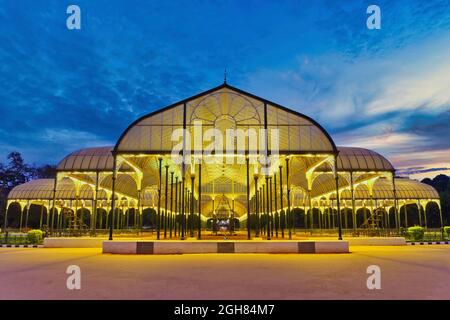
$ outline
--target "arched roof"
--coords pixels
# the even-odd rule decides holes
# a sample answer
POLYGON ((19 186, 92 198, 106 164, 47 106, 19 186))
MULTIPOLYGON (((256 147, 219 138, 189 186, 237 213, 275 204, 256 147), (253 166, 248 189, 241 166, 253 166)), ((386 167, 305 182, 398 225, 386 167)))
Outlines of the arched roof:
MULTIPOLYGON (((433 199, 435 200, 440 198, 438 193, 432 186, 413 180, 405 178, 396 178, 395 181, 397 198, 401 200, 418 199, 418 200, 433 199)), ((394 197, 392 182, 384 178, 380 178, 374 183, 373 190, 373 199, 393 199, 394 197)), ((361 185, 355 188, 354 195, 355 199, 369 199, 370 197, 368 187, 361 185)), ((341 199, 351 199, 351 192, 348 190, 344 190, 341 195, 341 199)))
MULTIPOLYGON (((93 172, 100 171, 113 171, 113 163, 112 146, 104 146, 102 147, 98 147, 81 149, 71 153, 60 161, 57 166, 57 170, 60 171, 72 172, 77 171, 89 171, 93 172)), ((130 168, 125 164, 120 168, 123 170, 130 170, 130 168)))
MULTIPOLYGON (((54 179, 36 179, 20 185, 13 188, 8 195, 8 200, 49 200, 53 199, 54 179)), ((68 180, 61 180, 58 184, 56 192, 56 199, 61 200, 71 200, 76 198, 74 183, 68 180)), ((92 199, 93 195, 92 188, 85 186, 80 189, 80 199, 92 199)), ((106 198, 106 194, 102 191, 99 191, 98 198, 106 198)))
MULTIPOLYGON (((8 200, 49 200, 53 199, 54 179, 37 179, 17 186, 12 189, 8 195, 8 200)), ((55 199, 62 200, 72 200, 76 198, 75 184, 69 179, 63 179, 58 181, 55 199)), ((122 175, 121 174, 117 180, 117 192, 133 197, 137 195, 133 191, 132 183, 134 183, 130 177, 122 175)), ((93 199, 93 189, 88 185, 85 184, 81 186, 79 194, 79 199, 89 200, 93 199)), ((98 199, 107 199, 108 197, 105 190, 110 189, 111 180, 102 181, 101 187, 106 189, 100 189, 97 196, 98 199)))
MULTIPOLYGON (((375 151, 363 148, 351 147, 347 147, 339 146, 338 149, 339 153, 337 157, 337 165, 338 171, 346 171, 361 172, 374 171, 393 172, 394 168, 392 164, 386 158, 375 151)), ((326 165, 322 165, 315 171, 330 171, 330 167, 326 165)))
MULTIPOLYGON (((225 128, 239 128, 244 130, 269 128, 269 142, 271 138, 271 129, 278 129, 280 153, 324 153, 333 154, 337 153, 337 149, 330 135, 314 120, 304 115, 226 84, 217 87, 144 116, 133 123, 126 129, 119 139, 114 149, 116 153, 129 153, 133 154, 146 153, 171 153, 174 147, 180 141, 172 141, 172 134, 175 130, 184 128, 184 126, 193 133, 196 121, 201 121, 204 128, 215 128, 221 130, 225 128)), ((252 150, 247 141, 245 146, 246 150, 252 150)), ((203 148, 210 143, 204 142, 203 148)), ((195 146, 192 140, 192 151, 195 146)))
POLYGON ((54 181, 53 179, 38 179, 16 186, 10 191, 8 195, 8 199, 51 199, 53 193, 54 181))
POLYGON ((87 171, 113 171, 113 164, 112 147, 108 146, 104 147, 86 148, 73 152, 64 158, 58 163, 57 168, 58 171, 80 171, 78 170, 87 171))
POLYGON ((352 147, 338 147, 339 153, 337 158, 337 162, 338 170, 347 171, 393 171, 394 169, 393 165, 384 157, 378 153, 374 151, 368 149, 352 147))

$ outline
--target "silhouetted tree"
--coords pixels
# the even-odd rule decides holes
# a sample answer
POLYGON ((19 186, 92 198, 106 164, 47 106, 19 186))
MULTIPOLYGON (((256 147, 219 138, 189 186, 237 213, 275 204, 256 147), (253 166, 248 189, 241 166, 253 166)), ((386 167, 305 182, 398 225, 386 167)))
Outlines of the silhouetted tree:
POLYGON ((33 179, 44 179, 55 178, 56 176, 56 166, 50 165, 42 165, 44 166, 33 167, 33 179))

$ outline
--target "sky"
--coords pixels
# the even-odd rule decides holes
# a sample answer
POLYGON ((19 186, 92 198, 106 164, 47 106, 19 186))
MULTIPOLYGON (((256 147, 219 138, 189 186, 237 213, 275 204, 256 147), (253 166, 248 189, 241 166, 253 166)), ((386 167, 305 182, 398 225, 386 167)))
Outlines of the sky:
POLYGON ((86 147, 113 145, 130 123, 142 115, 221 84, 226 70, 228 82, 232 85, 305 114, 316 120, 330 133, 337 145, 365 147, 381 153, 392 162, 400 174, 419 179, 450 172, 450 1, 439 0, 417 1, 412 0, 280 1, 245 1, 191 0, 187 1, 37 0, 0 0, 0 162, 12 151, 20 151, 27 162, 39 164, 55 164, 70 152, 86 147), (67 6, 77 4, 81 10, 81 30, 69 30, 66 26, 67 6), (373 3, 381 8, 381 30, 368 30, 366 8, 373 3))

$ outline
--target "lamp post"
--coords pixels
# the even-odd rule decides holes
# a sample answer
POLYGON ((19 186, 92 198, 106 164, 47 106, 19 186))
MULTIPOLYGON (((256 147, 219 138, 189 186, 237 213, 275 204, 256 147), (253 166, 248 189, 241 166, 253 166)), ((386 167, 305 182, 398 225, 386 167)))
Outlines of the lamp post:
POLYGON ((287 196, 287 210, 286 210, 289 223, 288 230, 289 234, 289 238, 291 241, 292 237, 292 229, 291 231, 292 225, 292 221, 290 209, 290 196, 289 177, 289 158, 287 158, 285 159, 286 165, 286 176, 287 196))
POLYGON ((269 177, 270 176, 266 175, 266 192, 265 196, 266 204, 266 213, 267 231, 267 240, 271 240, 271 235, 270 216, 270 208, 269 201, 270 203, 269 186, 269 177))
POLYGON ((284 210, 283 209, 283 193, 282 174, 282 166, 279 166, 279 177, 280 199, 280 220, 283 221, 283 224, 280 223, 281 231, 282 238, 284 238, 284 230, 286 226, 286 212, 283 213, 283 217, 281 219, 281 214, 284 210))
POLYGON ((162 175, 162 157, 160 157, 158 158, 159 168, 159 176, 158 195, 158 209, 156 222, 157 232, 157 240, 160 240, 160 232, 161 212, 161 195, 162 175))
POLYGON ((254 175, 255 202, 255 237, 259 237, 259 208, 258 183, 258 175, 256 172, 254 175))
POLYGON ((191 196, 190 203, 190 209, 191 207, 190 214, 190 237, 194 237, 194 189, 195 173, 192 173, 191 176, 191 189, 190 198, 191 196))
POLYGON ((201 205, 202 207, 201 198, 201 163, 199 163, 199 167, 198 172, 199 175, 198 180, 198 240, 201 240, 201 205))
POLYGON ((250 191, 249 164, 249 159, 247 156, 246 161, 246 173, 247 193, 247 239, 250 240, 251 238, 251 234, 250 230, 251 226, 250 222, 250 191))
POLYGON ((167 237, 168 217, 168 175, 168 171, 169 165, 166 164, 165 167, 165 197, 164 216, 164 239, 168 238, 167 237))
POLYGON ((180 239, 183 240, 185 239, 185 226, 186 228, 185 221, 185 178, 183 173, 180 192, 181 204, 181 235, 180 239))
POLYGON ((174 173, 172 170, 170 173, 171 177, 170 182, 171 187, 170 192, 170 220, 169 226, 170 234, 170 238, 172 238, 172 232, 174 224, 173 217, 173 177, 174 173))

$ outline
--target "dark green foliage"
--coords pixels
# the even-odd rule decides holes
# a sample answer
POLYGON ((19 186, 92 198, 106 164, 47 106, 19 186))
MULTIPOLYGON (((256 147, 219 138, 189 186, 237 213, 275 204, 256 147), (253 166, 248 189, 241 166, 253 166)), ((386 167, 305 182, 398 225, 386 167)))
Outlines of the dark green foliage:
POLYGON ((424 228, 419 226, 412 226, 414 227, 409 227, 407 233, 410 238, 415 241, 422 241, 424 238, 424 228))
POLYGON ((38 229, 33 229, 35 230, 30 230, 27 234, 28 241, 33 244, 40 244, 43 238, 43 231, 42 231, 38 229))
POLYGON ((445 228, 444 226, 444 234, 448 237, 450 237, 450 226, 446 226, 445 228))

